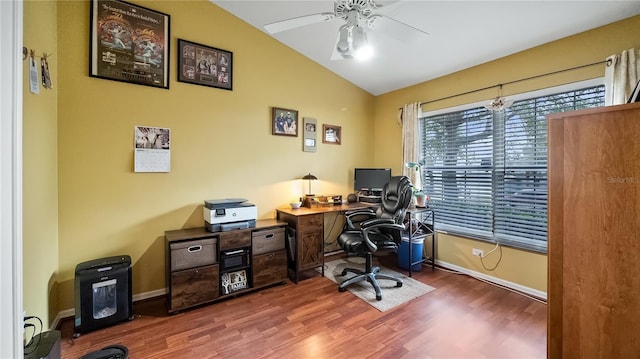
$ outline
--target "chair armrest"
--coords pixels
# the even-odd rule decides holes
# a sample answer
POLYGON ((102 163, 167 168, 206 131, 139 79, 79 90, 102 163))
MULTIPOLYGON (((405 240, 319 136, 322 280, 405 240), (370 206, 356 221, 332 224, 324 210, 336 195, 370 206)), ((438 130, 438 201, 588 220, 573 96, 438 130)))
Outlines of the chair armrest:
POLYGON ((378 247, 373 241, 369 239, 369 233, 371 232, 378 233, 380 228, 389 229, 393 229, 401 231, 405 230, 407 228, 403 225, 394 223, 392 219, 390 223, 388 219, 379 219, 379 223, 374 223, 369 225, 365 228, 362 229, 363 238, 365 243, 369 249, 373 252, 377 251, 378 247))
POLYGON ((356 209, 354 210, 350 210, 345 212, 345 228, 348 230, 357 230, 355 223, 361 223, 372 218, 375 218, 375 214, 373 211, 366 209, 356 209))
POLYGON ((363 208, 359 209, 357 209, 349 210, 344 212, 345 217, 349 218, 354 216, 361 215, 368 215, 375 216, 375 212, 371 209, 363 208))
POLYGON ((371 218, 373 219, 368 219, 361 222, 361 229, 364 229, 373 226, 381 224, 393 224, 395 223, 393 219, 389 218, 371 218))

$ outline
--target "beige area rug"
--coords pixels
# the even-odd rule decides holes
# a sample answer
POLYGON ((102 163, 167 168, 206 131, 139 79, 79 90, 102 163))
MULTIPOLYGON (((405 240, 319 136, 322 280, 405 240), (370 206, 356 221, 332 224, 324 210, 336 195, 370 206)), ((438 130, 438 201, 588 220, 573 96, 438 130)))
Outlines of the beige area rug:
MULTIPOLYGON (((370 283, 365 281, 354 283, 347 287, 347 290, 366 302, 380 311, 385 311, 435 290, 435 288, 402 274, 381 266, 379 272, 389 274, 401 278, 403 282, 403 287, 396 287, 396 282, 391 280, 381 279, 378 282, 382 291, 382 300, 376 300, 375 291, 370 283)), ((364 269, 365 259, 360 257, 350 257, 334 260, 329 262, 325 262, 325 277, 336 283, 340 282, 355 275, 351 273, 341 277, 342 269, 349 268, 364 269)))

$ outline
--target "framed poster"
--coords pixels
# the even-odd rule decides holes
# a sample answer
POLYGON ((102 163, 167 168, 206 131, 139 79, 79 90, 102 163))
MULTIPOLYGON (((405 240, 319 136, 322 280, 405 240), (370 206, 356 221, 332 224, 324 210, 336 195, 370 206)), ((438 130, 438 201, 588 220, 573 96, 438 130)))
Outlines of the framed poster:
POLYGON ((232 52, 180 39, 178 39, 178 81, 188 83, 219 88, 228 90, 232 90, 232 52))
POLYGON ((272 111, 271 126, 273 135, 292 136, 298 137, 298 111, 294 110, 274 107, 273 106, 272 111))
POLYGON ((150 86, 169 89, 169 57, 170 19, 169 15, 119 0, 91 0, 90 23, 91 32, 90 37, 90 47, 89 76, 94 77, 150 86))

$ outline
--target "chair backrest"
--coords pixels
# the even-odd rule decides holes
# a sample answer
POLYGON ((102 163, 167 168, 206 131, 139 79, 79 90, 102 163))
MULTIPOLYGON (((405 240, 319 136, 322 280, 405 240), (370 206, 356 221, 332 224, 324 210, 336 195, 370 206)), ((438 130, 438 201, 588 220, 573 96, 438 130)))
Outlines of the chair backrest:
POLYGON ((412 195, 412 185, 410 179, 406 176, 394 176, 384 187, 381 196, 381 205, 377 212, 377 217, 382 218, 392 218, 394 222, 399 224, 403 223, 407 209, 411 201, 412 195))

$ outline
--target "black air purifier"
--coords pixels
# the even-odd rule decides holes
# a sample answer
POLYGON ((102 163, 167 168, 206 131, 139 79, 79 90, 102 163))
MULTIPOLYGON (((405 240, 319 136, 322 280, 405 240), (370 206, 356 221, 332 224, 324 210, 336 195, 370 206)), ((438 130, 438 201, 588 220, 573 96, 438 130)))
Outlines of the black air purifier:
POLYGON ((132 310, 131 258, 127 254, 84 262, 77 265, 75 272, 75 324, 74 329, 76 337, 83 333, 91 331, 123 321, 133 319, 132 310))

